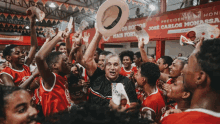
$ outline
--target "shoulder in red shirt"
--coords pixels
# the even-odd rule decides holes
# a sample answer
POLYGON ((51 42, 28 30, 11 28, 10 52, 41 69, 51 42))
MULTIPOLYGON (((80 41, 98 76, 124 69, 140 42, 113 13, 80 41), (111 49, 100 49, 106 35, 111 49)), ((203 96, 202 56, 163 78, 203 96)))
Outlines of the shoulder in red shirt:
POLYGON ((51 115, 51 114, 70 109, 71 105, 71 101, 69 92, 68 87, 68 83, 66 78, 54 73, 55 79, 53 87, 50 89, 46 89, 43 85, 43 80, 41 80, 39 92, 39 94, 43 112, 45 116, 51 115))
POLYGON ((184 112, 175 114, 172 114, 164 118, 161 122, 161 124, 219 124, 220 122, 220 113, 215 112, 205 109, 189 109, 184 112))
POLYGON ((21 70, 16 70, 9 67, 4 68, 1 73, 1 74, 5 74, 9 75, 12 79, 15 85, 15 86, 19 86, 29 78, 30 75, 31 77, 31 73, 29 67, 25 65, 23 65, 23 70, 19 71, 21 70))
POLYGON ((127 71, 123 68, 125 67, 121 67, 120 75, 127 76, 125 77, 129 76, 132 71, 134 71, 134 74, 137 73, 137 67, 136 66, 132 66, 131 69, 132 70, 127 71))
POLYGON ((147 97, 145 98, 144 99, 142 105, 142 107, 141 111, 143 111, 145 109, 149 109, 153 111, 154 111, 154 112, 156 115, 155 121, 159 121, 163 113, 165 113, 165 111, 166 109, 164 100, 162 96, 158 90, 157 88, 157 91, 154 93, 153 93, 147 97))

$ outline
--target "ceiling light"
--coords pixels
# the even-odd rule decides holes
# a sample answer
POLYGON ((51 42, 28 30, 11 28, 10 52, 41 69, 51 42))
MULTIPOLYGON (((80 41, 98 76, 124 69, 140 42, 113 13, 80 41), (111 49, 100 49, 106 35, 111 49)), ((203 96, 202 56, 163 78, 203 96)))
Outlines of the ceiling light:
POLYGON ((30 29, 29 26, 24 27, 27 29, 30 29))
POLYGON ((49 7, 54 8, 57 6, 52 2, 49 6, 49 7))
POLYGON ((149 8, 153 11, 157 8, 155 6, 151 4, 150 6, 149 4, 149 8))

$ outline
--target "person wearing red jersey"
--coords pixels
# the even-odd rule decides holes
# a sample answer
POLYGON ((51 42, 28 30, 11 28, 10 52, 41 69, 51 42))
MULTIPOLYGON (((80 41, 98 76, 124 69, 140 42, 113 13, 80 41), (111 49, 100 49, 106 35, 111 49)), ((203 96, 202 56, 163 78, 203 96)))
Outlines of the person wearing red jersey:
MULTIPOLYGON (((36 55, 36 61, 40 74, 42 78, 40 85, 39 94, 41 98, 41 103, 43 112, 45 116, 48 116, 54 113, 55 113, 69 109, 71 106, 71 101, 68 86, 67 78, 64 76, 70 73, 71 65, 71 61, 73 60, 69 60, 66 55, 61 52, 54 52, 50 53, 55 45, 56 45, 56 43, 62 40, 67 36, 66 32, 60 31, 51 41, 43 45, 42 47, 36 55)), ((74 54, 74 50, 72 49, 70 53, 70 56, 74 54)), ((72 48, 74 48, 74 44, 72 48)))
POLYGON ((191 124, 195 123, 212 124, 216 124, 220 122, 220 93, 219 89, 220 65, 220 39, 212 39, 210 40, 202 41, 202 40, 197 44, 195 49, 192 53, 189 58, 188 64, 184 67, 183 72, 183 83, 185 88, 192 92, 192 98, 190 108, 181 113, 172 114, 164 118, 161 122, 163 124, 186 124, 184 123, 191 124))
POLYGON ((127 77, 131 79, 132 76, 136 73, 137 73, 137 69, 136 66, 132 66, 134 53, 131 51, 124 51, 120 53, 120 58, 122 62, 123 66, 121 68, 120 75, 126 76, 127 77))
POLYGON ((144 97, 142 104, 141 112, 141 117, 151 119, 157 122, 159 122, 160 119, 162 115, 165 111, 165 103, 161 94, 156 86, 156 82, 157 80, 160 76, 160 71, 157 65, 153 63, 149 62, 145 63, 143 63, 140 68, 139 68, 137 73, 136 78, 138 85, 143 87, 144 97))
POLYGON ((170 105, 169 105, 165 108, 167 109, 166 113, 163 116, 163 118, 169 115, 170 113, 171 112, 176 110, 170 110, 173 109, 179 109, 183 111, 189 108, 190 108, 191 100, 191 96, 192 96, 191 92, 186 89, 185 88, 183 84, 183 78, 184 77, 180 76, 170 85, 170 89, 168 90, 167 91, 167 95, 168 99, 171 99, 175 101, 177 103, 170 105))
POLYGON ((1 73, 1 77, 3 81, 4 85, 11 86, 18 86, 22 88, 28 89, 28 88, 36 76, 38 76, 37 72, 31 75, 31 73, 29 67, 28 67, 31 63, 34 57, 38 45, 37 40, 36 31, 35 26, 34 28, 36 18, 34 17, 32 18, 31 19, 31 46, 30 51, 26 60, 25 61, 25 56, 23 50, 19 46, 15 45, 10 45, 5 48, 3 52, 4 58, 6 58, 7 61, 11 63, 11 67, 6 67, 1 73))

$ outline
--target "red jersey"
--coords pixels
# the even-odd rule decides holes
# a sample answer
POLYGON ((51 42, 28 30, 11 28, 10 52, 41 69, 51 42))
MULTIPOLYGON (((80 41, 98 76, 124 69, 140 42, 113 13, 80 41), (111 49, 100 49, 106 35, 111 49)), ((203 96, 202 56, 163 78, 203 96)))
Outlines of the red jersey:
POLYGON ((52 115, 50 114, 56 113, 60 111, 64 111, 65 110, 70 109, 71 105, 71 101, 69 92, 68 87, 68 83, 66 78, 54 73, 55 78, 54 83, 51 89, 46 89, 43 84, 43 80, 41 79, 40 87, 39 92, 39 94, 43 112, 45 116, 52 115))
POLYGON ((142 103, 142 107, 141 111, 143 111, 145 109, 149 109, 153 111, 156 115, 156 117, 154 121, 160 121, 161 116, 162 116, 166 109, 164 100, 162 96, 158 90, 157 88, 157 91, 151 94, 147 97, 145 97, 142 103))
POLYGON ((189 109, 184 112, 175 114, 172 114, 164 118, 161 122, 161 124, 219 124, 220 122, 220 113, 219 113, 205 109, 204 109, 198 108, 200 109, 189 109))
POLYGON ((138 72, 136 71, 138 71, 136 66, 132 66, 131 69, 132 70, 127 71, 123 68, 125 67, 121 67, 120 75, 125 76, 127 77, 127 75, 128 77, 133 70, 134 74, 138 72))
POLYGON ((173 83, 172 80, 173 82, 172 78, 169 78, 166 83, 168 84, 172 84, 173 83))
POLYGON ((31 75, 31 73, 29 67, 25 65, 23 65, 23 70, 19 71, 21 70, 16 70, 9 67, 6 67, 2 70, 1 75, 4 74, 5 74, 11 77, 15 85, 15 86, 19 86, 27 80, 31 75))

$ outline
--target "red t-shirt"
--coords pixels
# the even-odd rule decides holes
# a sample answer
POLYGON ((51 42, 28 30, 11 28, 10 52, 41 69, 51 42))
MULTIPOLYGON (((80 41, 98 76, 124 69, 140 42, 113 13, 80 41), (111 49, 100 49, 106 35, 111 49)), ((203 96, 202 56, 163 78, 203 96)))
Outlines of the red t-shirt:
POLYGON ((43 85, 43 80, 41 80, 39 92, 39 94, 43 112, 45 116, 52 115, 50 114, 56 113, 60 111, 64 111, 65 110, 70 109, 71 105, 71 101, 69 92, 68 87, 68 83, 66 78, 54 73, 55 79, 53 86, 51 89, 46 89, 43 85))
POLYGON ((131 69, 132 70, 127 71, 123 68, 125 67, 121 67, 120 75, 128 77, 126 76, 130 75, 131 72, 134 71, 134 74, 137 73, 137 67, 136 66, 132 66, 131 69))
POLYGON ((4 74, 6 74, 11 77, 15 85, 15 86, 19 86, 27 80, 31 75, 31 73, 29 67, 25 65, 23 65, 23 70, 19 71, 21 70, 16 70, 9 67, 6 67, 2 70, 1 75, 4 74))
POLYGON ((220 122, 220 113, 219 113, 205 109, 198 108, 200 109, 189 109, 184 112, 175 114, 172 114, 162 119, 161 124, 219 124, 220 122))
POLYGON ((166 83, 168 84, 172 84, 172 80, 174 79, 170 78, 169 78, 166 83))
POLYGON ((149 109, 153 111, 154 111, 154 112, 156 115, 156 117, 154 121, 160 121, 161 116, 162 116, 166 109, 164 100, 162 96, 158 90, 157 88, 157 91, 153 93, 147 97, 144 98, 142 105, 142 107, 141 111, 143 111, 145 109, 149 109))

